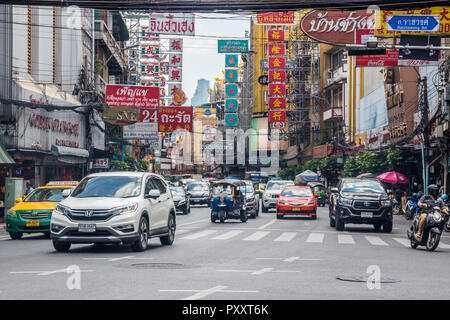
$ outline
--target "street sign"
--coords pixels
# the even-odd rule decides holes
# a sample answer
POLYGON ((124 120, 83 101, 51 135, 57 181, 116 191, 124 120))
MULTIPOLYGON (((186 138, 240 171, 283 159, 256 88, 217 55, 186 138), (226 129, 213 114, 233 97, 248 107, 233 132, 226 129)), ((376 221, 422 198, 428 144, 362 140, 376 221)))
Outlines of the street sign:
POLYGON ((435 15, 387 15, 387 30, 392 31, 419 31, 430 32, 439 31, 440 17, 435 15))
POLYGON ((154 141, 158 141, 159 137, 158 130, 158 123, 135 123, 135 124, 123 127, 123 139, 144 139, 154 141))
POLYGON ((248 40, 218 40, 218 53, 247 53, 249 47, 248 40))

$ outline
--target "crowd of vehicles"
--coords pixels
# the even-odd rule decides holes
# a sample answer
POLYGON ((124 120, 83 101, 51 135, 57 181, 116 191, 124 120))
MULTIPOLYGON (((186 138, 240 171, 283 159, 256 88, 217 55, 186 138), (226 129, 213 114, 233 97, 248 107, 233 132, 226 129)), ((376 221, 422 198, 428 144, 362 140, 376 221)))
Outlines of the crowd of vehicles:
MULTIPOLYGON (((265 213, 274 208, 277 219, 295 216, 317 219, 317 208, 329 203, 329 225, 339 231, 343 231, 346 224, 370 224, 377 231, 392 232, 394 208, 398 204, 389 197, 389 193, 378 180, 367 178, 342 178, 338 185, 327 192, 323 182, 311 182, 299 184, 291 180, 250 175, 248 180, 242 180, 235 177, 228 177, 224 179, 180 177, 169 182, 159 175, 148 173, 111 172, 87 175, 82 181, 54 181, 36 189, 26 196, 16 200, 16 205, 7 211, 6 228, 12 239, 20 239, 24 233, 43 233, 52 240, 54 249, 58 251, 68 251, 73 243, 92 243, 96 244, 117 243, 129 245, 136 251, 146 250, 149 238, 159 238, 162 245, 171 245, 175 238, 177 214, 190 214, 192 205, 202 205, 210 208, 210 218, 212 223, 235 219, 246 222, 249 218, 258 218, 260 210, 265 213), (266 188, 261 189, 262 180, 266 188)), ((405 218, 414 220, 407 234, 413 248, 424 246, 431 251, 437 248, 443 230, 450 231, 448 211, 448 198, 445 194, 437 203, 427 206, 421 205, 418 194, 413 194, 405 209, 405 218), (420 240, 415 235, 422 224, 424 229, 420 240)))

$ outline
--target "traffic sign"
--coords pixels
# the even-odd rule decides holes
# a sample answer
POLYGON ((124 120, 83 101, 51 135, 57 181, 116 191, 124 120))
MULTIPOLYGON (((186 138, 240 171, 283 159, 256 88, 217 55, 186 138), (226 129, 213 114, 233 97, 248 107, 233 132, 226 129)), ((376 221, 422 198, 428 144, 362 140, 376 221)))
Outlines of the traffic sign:
POLYGON ((435 15, 387 15, 387 30, 394 31, 423 31, 430 32, 439 31, 440 17, 435 15))

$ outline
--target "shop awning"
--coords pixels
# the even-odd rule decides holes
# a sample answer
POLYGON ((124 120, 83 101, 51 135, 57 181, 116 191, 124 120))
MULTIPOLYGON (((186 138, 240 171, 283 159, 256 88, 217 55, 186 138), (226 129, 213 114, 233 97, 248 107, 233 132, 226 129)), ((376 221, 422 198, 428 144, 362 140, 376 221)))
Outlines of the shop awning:
POLYGON ((59 161, 65 162, 68 163, 77 164, 86 163, 88 158, 89 158, 89 151, 85 149, 83 149, 67 147, 52 145, 51 148, 51 152, 52 154, 57 156, 59 161))
POLYGON ((0 141, 0 164, 14 164, 15 162, 6 150, 6 149, 2 143, 0 141))

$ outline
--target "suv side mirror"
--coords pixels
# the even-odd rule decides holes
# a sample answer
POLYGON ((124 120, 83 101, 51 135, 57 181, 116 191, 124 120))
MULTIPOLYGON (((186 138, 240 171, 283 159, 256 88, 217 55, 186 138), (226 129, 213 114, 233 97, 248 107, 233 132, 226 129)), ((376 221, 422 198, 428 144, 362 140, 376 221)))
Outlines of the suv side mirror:
POLYGON ((148 194, 144 197, 149 198, 156 199, 160 197, 161 195, 160 191, 158 190, 150 190, 148 194))
POLYGON ((332 189, 331 187, 331 192, 334 193, 338 193, 338 188, 334 187, 332 189))
POLYGON ((64 198, 66 198, 70 195, 71 191, 70 189, 64 189, 61 194, 64 198))

